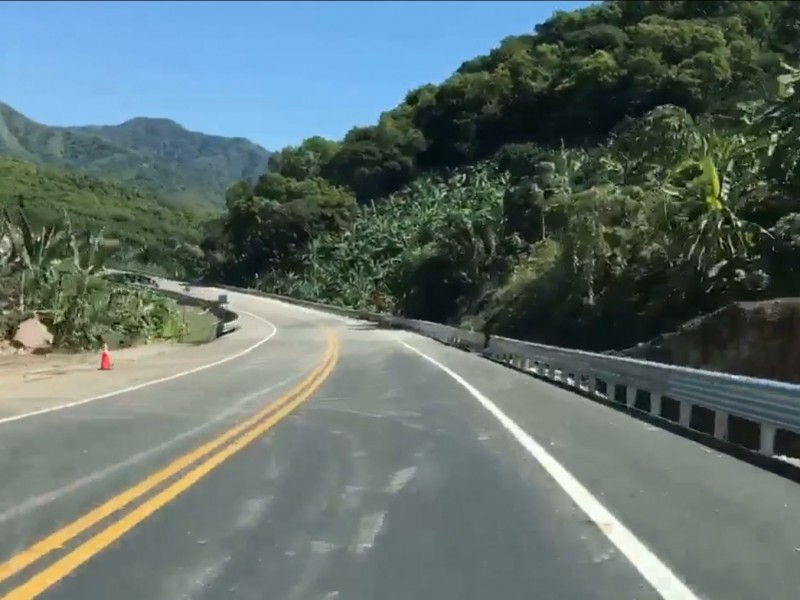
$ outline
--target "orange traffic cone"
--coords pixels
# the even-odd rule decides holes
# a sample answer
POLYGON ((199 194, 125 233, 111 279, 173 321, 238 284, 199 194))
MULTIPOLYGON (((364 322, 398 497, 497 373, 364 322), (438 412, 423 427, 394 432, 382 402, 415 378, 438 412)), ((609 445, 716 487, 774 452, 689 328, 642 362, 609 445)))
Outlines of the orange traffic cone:
POLYGON ((100 366, 100 370, 111 370, 112 366, 110 354, 108 351, 107 344, 104 342, 102 346, 100 366))

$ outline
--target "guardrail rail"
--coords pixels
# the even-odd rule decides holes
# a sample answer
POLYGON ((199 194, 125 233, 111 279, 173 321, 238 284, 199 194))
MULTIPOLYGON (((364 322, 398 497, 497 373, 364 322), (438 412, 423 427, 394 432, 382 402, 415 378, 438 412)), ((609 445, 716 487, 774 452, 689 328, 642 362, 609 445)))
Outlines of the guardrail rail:
POLYGON ((163 283, 163 279, 142 273, 107 269, 106 273, 110 275, 134 275, 138 280, 119 282, 125 285, 149 289, 159 294, 179 301, 183 304, 199 307, 207 310, 217 318, 216 326, 209 341, 230 333, 240 328, 239 315, 229 308, 227 294, 219 295, 217 300, 205 300, 180 291, 165 289, 159 281, 163 283))
POLYGON ((684 428, 690 428, 697 408, 713 412, 712 434, 717 440, 729 442, 729 417, 737 417, 756 424, 759 430, 757 452, 770 457, 776 453, 776 436, 782 430, 800 437, 800 385, 651 362, 642 360, 543 345, 440 324, 316 303, 245 288, 217 285, 222 289, 265 297, 303 307, 376 323, 382 326, 407 330, 471 352, 589 396, 615 401, 618 391, 624 391, 624 403, 628 409, 644 411, 655 417, 665 418, 665 403, 677 404, 677 423, 684 428), (649 406, 642 410, 641 403, 649 406))
POLYGON ((671 419, 684 428, 691 428, 697 409, 708 411, 713 414, 710 434, 720 441, 729 442, 730 417, 736 417, 754 423, 758 429, 758 447, 751 448, 768 457, 776 454, 776 438, 781 431, 800 437, 800 385, 651 362, 637 359, 556 347, 486 334, 435 323, 311 302, 251 289, 215 284, 217 288, 267 298, 345 317, 373 322, 381 326, 408 330, 486 358, 592 397, 615 402, 619 391, 624 392, 622 402, 628 409, 646 412, 655 417, 666 418, 667 404, 677 407, 677 419, 671 419))

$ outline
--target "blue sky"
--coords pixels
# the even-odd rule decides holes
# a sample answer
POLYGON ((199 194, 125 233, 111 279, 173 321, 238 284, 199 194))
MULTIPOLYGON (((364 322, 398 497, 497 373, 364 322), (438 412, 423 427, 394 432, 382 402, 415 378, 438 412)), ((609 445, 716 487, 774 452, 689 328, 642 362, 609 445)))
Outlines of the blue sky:
POLYGON ((173 2, 0 2, 0 98, 35 120, 51 125, 116 124, 135 116, 168 117, 191 129, 226 136, 243 136, 274 150, 316 134, 337 139, 353 126, 372 124, 381 112, 398 104, 410 88, 445 79, 464 61, 492 49, 506 36, 529 32, 556 10, 580 9, 591 2, 173 2))

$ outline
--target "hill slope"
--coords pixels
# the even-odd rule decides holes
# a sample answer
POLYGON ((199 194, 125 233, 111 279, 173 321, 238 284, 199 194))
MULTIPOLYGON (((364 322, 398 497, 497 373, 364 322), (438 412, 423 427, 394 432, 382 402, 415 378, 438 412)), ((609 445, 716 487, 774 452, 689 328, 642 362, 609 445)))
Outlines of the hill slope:
POLYGON ((93 175, 111 178, 158 192, 174 204, 222 207, 225 189, 234 181, 253 178, 264 171, 270 154, 267 150, 243 138, 228 138, 189 131, 172 121, 165 119, 136 118, 114 126, 54 127, 35 122, 6 104, 0 103, 0 155, 10 156, 33 162, 81 171, 93 175))
POLYGON ((121 248, 118 258, 123 261, 154 262, 167 269, 180 268, 186 261, 184 244, 196 244, 201 236, 202 214, 165 206, 158 197, 148 192, 130 189, 122 185, 90 176, 66 171, 52 167, 39 165, 17 159, 0 157, 0 209, 7 208, 14 212, 19 204, 23 204, 26 217, 36 227, 63 221, 65 212, 76 230, 98 232, 102 229, 106 237, 119 239, 121 248))
POLYGON ((785 70, 781 63, 800 64, 797 40, 800 5, 793 1, 603 2, 579 11, 559 12, 528 35, 507 38, 489 54, 467 61, 445 82, 410 91, 400 105, 382 114, 375 126, 353 128, 340 142, 312 138, 272 156, 269 172, 254 185, 233 186, 223 236, 215 245, 226 258, 215 268, 217 277, 299 297, 367 309, 390 310, 409 317, 449 323, 467 322, 503 335, 591 349, 627 347, 734 301, 800 295, 800 124, 800 71, 785 70), (447 169, 457 169, 452 177, 436 180, 447 169))

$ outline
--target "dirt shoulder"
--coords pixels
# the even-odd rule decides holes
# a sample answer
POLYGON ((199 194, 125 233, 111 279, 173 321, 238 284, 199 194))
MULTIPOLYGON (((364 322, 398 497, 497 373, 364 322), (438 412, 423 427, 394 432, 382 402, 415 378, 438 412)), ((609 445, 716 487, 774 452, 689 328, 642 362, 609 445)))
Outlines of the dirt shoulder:
POLYGON ((251 338, 234 334, 207 344, 189 345, 162 343, 112 351, 113 370, 99 371, 100 353, 40 356, 0 353, 0 419, 22 413, 30 412, 69 402, 101 395, 172 375, 218 361, 247 348, 253 343, 251 338))

